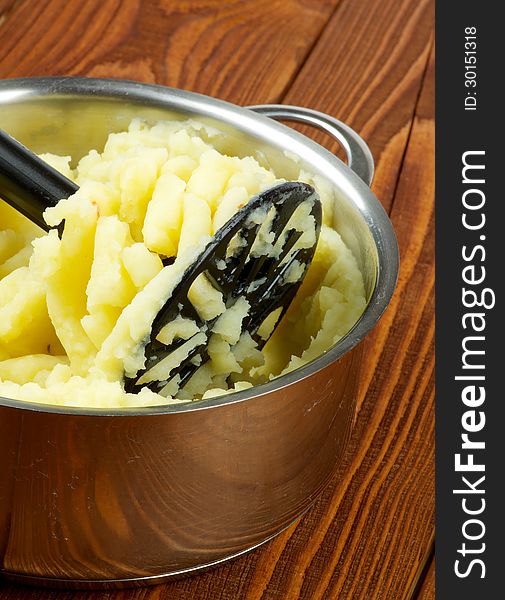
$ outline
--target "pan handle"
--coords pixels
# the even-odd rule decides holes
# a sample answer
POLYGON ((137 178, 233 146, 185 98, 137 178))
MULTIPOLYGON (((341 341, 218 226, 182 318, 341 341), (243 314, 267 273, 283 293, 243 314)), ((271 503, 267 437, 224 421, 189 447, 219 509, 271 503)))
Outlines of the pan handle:
POLYGON ((374 162, 372 154, 366 142, 351 128, 335 118, 322 112, 316 110, 298 106, 277 104, 251 105, 248 108, 258 113, 277 120, 295 121, 313 126, 328 133, 338 141, 345 151, 347 156, 348 166, 369 186, 372 182, 374 171, 374 162))

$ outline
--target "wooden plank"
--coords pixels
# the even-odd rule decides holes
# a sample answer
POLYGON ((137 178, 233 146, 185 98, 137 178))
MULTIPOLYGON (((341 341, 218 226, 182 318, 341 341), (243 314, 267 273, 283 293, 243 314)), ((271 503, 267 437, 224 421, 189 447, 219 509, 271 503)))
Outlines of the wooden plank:
MULTIPOLYGON (((368 142, 377 163, 373 189, 385 207, 390 209, 413 116, 413 112, 428 56, 433 28, 433 0, 382 0, 354 1, 348 0, 341 3, 283 102, 290 104, 300 104, 332 114, 352 127, 368 142)), ((324 134, 314 136, 309 134, 334 152, 338 145, 329 143, 324 134)))
POLYGON ((79 75, 131 79, 168 85, 217 96, 237 103, 272 102, 280 98, 326 23, 338 0, 231 0, 185 0, 154 2, 135 0, 26 0, 19 4, 2 26, 2 43, 0 47, 0 77, 44 75, 79 75))
POLYGON ((19 0, 0 0, 0 15, 6 15, 7 12, 10 11, 19 0))
POLYGON ((11 12, 18 0, 0 0, 0 27, 7 18, 8 14, 11 12))
POLYGON ((428 569, 415 600, 435 600, 435 558, 433 558, 428 569))
MULTIPOLYGON (((384 461, 388 455, 389 471, 387 465, 379 466, 377 474, 367 473, 368 479, 378 491, 377 498, 368 500, 362 511, 367 517, 370 531, 363 530, 362 543, 366 545, 367 566, 374 574, 361 589, 334 587, 344 597, 366 597, 402 598, 423 566, 423 561, 428 554, 434 527, 434 425, 433 360, 434 227, 433 218, 434 183, 434 110, 433 106, 434 58, 432 54, 414 121, 391 214, 398 236, 402 263, 397 291, 391 305, 369 346, 369 357, 380 356, 379 363, 366 370, 364 380, 367 391, 357 422, 358 435, 366 436, 373 428, 372 422, 382 421, 374 435, 383 436, 384 461), (386 528, 383 532, 372 541, 375 528, 386 528), (376 559, 370 560, 371 543, 375 546, 376 559), (377 500, 380 504, 374 518, 372 505, 377 500), (383 493, 376 487, 379 483, 390 488, 383 493), (371 421, 367 423, 366 415, 370 415, 371 421)), ((379 444, 372 443, 369 448, 376 454, 379 444)))

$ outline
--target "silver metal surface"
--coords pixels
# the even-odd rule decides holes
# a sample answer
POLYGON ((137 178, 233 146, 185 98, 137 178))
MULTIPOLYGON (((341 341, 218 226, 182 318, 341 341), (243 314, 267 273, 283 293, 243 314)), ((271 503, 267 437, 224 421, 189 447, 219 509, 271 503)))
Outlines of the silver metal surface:
POLYGON ((270 104, 266 105, 256 105, 247 107, 258 113, 271 118, 308 124, 328 133, 338 141, 345 150, 349 167, 368 185, 372 183, 374 171, 374 162, 372 154, 366 142, 352 129, 344 123, 331 116, 316 110, 298 106, 277 104, 270 104))
POLYGON ((44 78, 0 81, 0 126, 35 151, 69 154, 78 159, 93 147, 100 147, 110 132, 122 130, 137 116, 152 121, 193 116, 227 133, 212 140, 223 152, 254 156, 285 178, 293 178, 303 167, 333 191, 334 224, 356 256, 364 277, 369 304, 359 322, 347 336, 317 360, 271 382, 242 392, 186 405, 123 410, 65 408, 0 398, 0 572, 12 579, 44 585, 102 587, 161 580, 202 569, 252 548, 278 533, 307 509, 333 474, 348 437, 353 417, 362 351, 359 341, 369 332, 386 307, 393 292, 398 271, 398 254, 395 236, 387 215, 362 179, 371 176, 360 165, 367 146, 358 143, 362 157, 356 160, 356 133, 347 139, 352 164, 359 176, 329 152, 302 135, 266 117, 219 100, 179 90, 124 81, 72 78, 44 78))

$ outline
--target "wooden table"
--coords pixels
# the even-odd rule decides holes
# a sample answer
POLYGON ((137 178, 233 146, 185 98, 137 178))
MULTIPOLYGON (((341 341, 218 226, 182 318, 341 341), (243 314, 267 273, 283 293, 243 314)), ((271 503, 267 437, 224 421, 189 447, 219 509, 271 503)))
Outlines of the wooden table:
MULTIPOLYGON (((170 85, 219 97, 242 105, 277 102, 305 105, 333 114, 357 130, 371 146, 377 166, 373 189, 391 216, 398 235, 402 264, 397 290, 389 309, 367 342, 367 354, 353 433, 337 476, 303 519, 261 549, 202 575, 156 587, 114 592, 43 591, 0 584, 1 600, 48 598, 56 600, 252 599, 426 599, 434 597, 434 429, 433 334, 434 326, 433 201, 434 197, 433 0, 0 0, 0 78, 45 75, 78 75, 123 78, 170 85)), ((328 145, 325 136, 315 138, 328 145)))

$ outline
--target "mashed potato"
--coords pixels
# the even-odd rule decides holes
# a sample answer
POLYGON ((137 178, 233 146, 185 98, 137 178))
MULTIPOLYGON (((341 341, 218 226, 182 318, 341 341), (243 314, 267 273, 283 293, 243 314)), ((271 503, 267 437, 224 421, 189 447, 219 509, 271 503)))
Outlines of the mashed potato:
MULTIPOLYGON (((116 407, 160 405, 210 397, 256 385, 301 366, 320 355, 347 333, 365 308, 363 280, 355 260, 337 232, 331 228, 331 197, 316 183, 323 205, 323 224, 313 262, 292 305, 261 352, 249 334, 241 332, 241 323, 248 308, 243 302, 226 311, 221 295, 202 276, 192 285, 190 299, 199 314, 206 319, 217 318, 208 343, 209 359, 180 390, 176 376, 158 395, 145 387, 136 395, 124 392, 123 375, 132 376, 146 364, 144 351, 153 320, 188 267, 213 235, 252 196, 283 181, 251 157, 240 158, 219 153, 212 145, 209 129, 194 121, 157 123, 153 128, 136 119, 125 132, 110 135, 102 152, 91 150, 72 170, 70 157, 42 155, 45 160, 79 185, 79 192, 45 212, 45 220, 53 229, 47 234, 0 200, 0 396, 61 406, 116 407), (64 221, 61 240, 55 227, 64 221)), ((178 348, 187 353, 198 338, 193 321, 179 317, 161 331, 158 337, 165 344, 175 339, 188 340, 178 348)), ((268 337, 277 317, 263 324, 260 334, 268 337)), ((309 175, 301 172, 298 179, 314 184, 309 175)))

